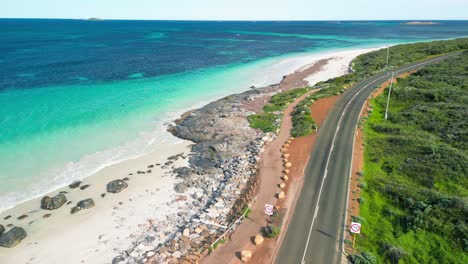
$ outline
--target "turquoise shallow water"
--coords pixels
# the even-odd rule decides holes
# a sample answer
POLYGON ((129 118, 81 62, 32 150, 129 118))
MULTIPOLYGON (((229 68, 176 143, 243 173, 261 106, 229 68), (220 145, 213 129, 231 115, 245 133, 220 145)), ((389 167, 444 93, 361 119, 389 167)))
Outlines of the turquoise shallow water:
POLYGON ((422 40, 433 38, 448 38, 467 33, 466 21, 449 26, 428 27, 424 29, 402 26, 400 22, 352 24, 331 24, 323 22, 269 23, 229 22, 221 23, 211 22, 111 21, 97 24, 81 21, 0 20, 0 63, 2 70, 0 77, 0 210, 87 176, 105 166, 155 150, 160 141, 176 140, 165 133, 163 123, 174 119, 182 112, 228 94, 245 90, 252 85, 264 85, 279 81, 285 69, 285 60, 293 67, 295 58, 304 54, 422 40))

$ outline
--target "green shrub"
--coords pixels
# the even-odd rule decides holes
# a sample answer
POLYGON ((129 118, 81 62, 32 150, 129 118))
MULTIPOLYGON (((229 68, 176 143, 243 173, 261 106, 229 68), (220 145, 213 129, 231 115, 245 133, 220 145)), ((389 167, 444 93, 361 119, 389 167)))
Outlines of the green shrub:
POLYGON ((273 226, 267 226, 262 229, 263 236, 267 237, 268 238, 275 238, 279 235, 280 231, 281 231, 279 227, 273 226))
POLYGON ((356 264, 377 264, 377 260, 375 256, 371 253, 367 252, 362 252, 360 253, 355 255, 351 255, 350 258, 351 263, 356 264))

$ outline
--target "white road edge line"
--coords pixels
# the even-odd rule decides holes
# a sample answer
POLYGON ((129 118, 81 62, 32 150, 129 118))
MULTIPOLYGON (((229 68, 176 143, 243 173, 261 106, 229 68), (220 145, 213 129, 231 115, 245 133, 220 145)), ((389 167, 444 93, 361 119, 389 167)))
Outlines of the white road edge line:
MULTIPOLYGON (((331 155, 336 138, 338 132, 340 128, 340 125, 345 114, 346 110, 357 95, 358 95, 365 89, 372 84, 383 78, 387 78, 388 74, 374 80, 363 87, 352 97, 343 110, 343 111, 338 122, 337 128, 335 131, 334 136, 332 142, 332 147, 329 152, 328 155, 325 169, 325 173, 322 180, 316 205, 316 209, 314 213, 314 216, 312 220, 307 239, 303 255, 301 262, 303 264, 306 256, 308 245, 310 241, 310 237, 312 232, 314 223, 317 215, 318 215, 318 208, 325 179, 328 173, 328 167, 331 155)), ((448 58, 446 56, 442 58, 437 58, 433 60, 427 61, 422 62, 409 67, 398 70, 393 73, 407 72, 413 68, 416 68, 422 65, 429 64, 441 60, 448 58)), ((349 184, 348 186, 348 197, 349 195, 349 184)), ((346 223, 346 218, 344 219, 345 223, 346 223)), ((353 146, 354 144, 354 138, 353 139, 353 146)), ((449 56, 453 56, 457 54, 455 54, 449 56)), ((349 172, 352 173, 352 171, 349 172)), ((347 215, 344 216, 347 217, 347 215)), ((359 116, 358 119, 359 121, 359 116)), ((353 136, 354 137, 354 133, 353 136)))

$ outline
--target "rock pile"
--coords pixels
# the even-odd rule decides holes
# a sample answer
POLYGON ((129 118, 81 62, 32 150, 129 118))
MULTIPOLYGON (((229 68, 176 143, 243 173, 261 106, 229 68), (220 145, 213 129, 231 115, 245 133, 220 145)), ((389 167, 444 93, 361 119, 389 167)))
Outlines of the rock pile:
MULTIPOLYGON (((255 89, 240 94, 232 95, 209 104, 199 109, 185 113, 169 130, 175 136, 195 142, 186 167, 176 168, 172 171, 178 181, 173 188, 182 198, 175 199, 184 202, 183 207, 179 207, 183 213, 175 216, 170 216, 165 220, 151 226, 150 230, 134 243, 132 247, 113 259, 113 264, 130 263, 176 263, 182 260, 192 260, 198 258, 201 251, 206 248, 225 231, 225 227, 231 225, 245 206, 252 198, 253 183, 256 178, 259 155, 263 150, 265 144, 273 140, 274 134, 265 134, 251 128, 247 120, 247 116, 254 113, 247 110, 244 105, 251 97, 262 93, 262 89, 255 89)), ((176 155, 167 162, 177 159, 176 155)))
POLYGON ((54 210, 59 208, 67 202, 67 199, 65 195, 61 193, 51 198, 52 197, 47 196, 43 197, 41 201, 41 208, 47 210, 54 210))

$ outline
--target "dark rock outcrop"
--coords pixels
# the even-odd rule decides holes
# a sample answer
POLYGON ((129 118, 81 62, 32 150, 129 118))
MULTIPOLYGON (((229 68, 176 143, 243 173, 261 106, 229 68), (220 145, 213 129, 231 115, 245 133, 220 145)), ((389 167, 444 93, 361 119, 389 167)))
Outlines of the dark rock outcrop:
POLYGON ((69 185, 69 188, 73 189, 79 187, 82 182, 80 181, 77 181, 73 182, 73 183, 69 185))
POLYGON ((127 188, 129 184, 124 181, 119 179, 117 180, 112 181, 107 184, 107 192, 112 193, 118 193, 127 188))
POLYGON ((41 203, 41 208, 47 210, 54 210, 59 208, 67 202, 67 199, 65 195, 61 193, 53 197, 46 196, 42 198, 41 203))
POLYGON ((173 173, 177 174, 177 177, 182 178, 184 178, 183 179, 188 177, 193 173, 193 169, 192 169, 188 167, 181 167, 179 168, 175 168, 173 171, 173 173))
POLYGON ((19 227, 14 227, 5 233, 0 236, 0 246, 3 247, 10 248, 15 246, 21 242, 27 235, 26 231, 23 228, 19 227))
POLYGON ((93 199, 89 198, 90 199, 81 200, 83 201, 78 202, 76 206, 71 209, 71 213, 73 214, 79 211, 84 209, 88 209, 94 207, 95 205, 93 199))
POLYGON ((5 227, 2 225, 0 225, 0 237, 2 235, 5 230, 5 227))
POLYGON ((18 220, 22 220, 28 217, 29 216, 24 214, 22 215, 17 218, 18 220))

